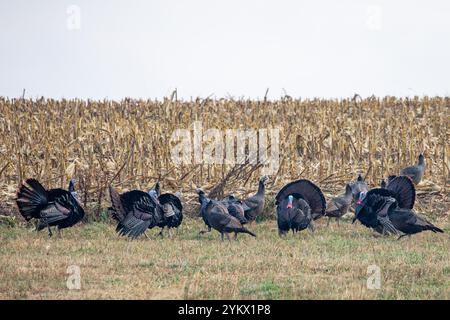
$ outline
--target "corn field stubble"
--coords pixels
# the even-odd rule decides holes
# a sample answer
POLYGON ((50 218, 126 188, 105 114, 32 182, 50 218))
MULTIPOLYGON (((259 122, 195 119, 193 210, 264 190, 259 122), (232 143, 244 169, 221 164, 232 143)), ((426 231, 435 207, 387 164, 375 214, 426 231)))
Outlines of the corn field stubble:
POLYGON ((450 298, 449 236, 449 123, 450 97, 432 97, 401 99, 395 97, 334 100, 294 100, 288 97, 273 102, 267 101, 198 99, 184 102, 171 97, 159 102, 127 99, 120 102, 109 101, 0 99, 0 298, 309 298, 450 298), (418 200, 414 208, 447 232, 443 235, 425 233, 398 241, 392 238, 374 238, 370 231, 358 224, 343 223, 326 227, 326 221, 320 221, 314 236, 306 232, 280 240, 277 234, 273 198, 279 188, 287 182, 301 177, 310 179, 321 187, 327 198, 343 192, 345 184, 361 172, 373 188, 382 178, 416 162, 419 151, 424 151, 427 163, 424 180, 417 188, 418 200), (280 128, 280 168, 268 183, 264 221, 253 227, 258 236, 257 240, 241 235, 238 242, 220 243, 215 232, 198 239, 197 234, 204 226, 195 218, 197 210, 195 188, 200 187, 208 191, 219 185, 217 196, 230 192, 243 197, 255 192, 261 168, 247 167, 240 170, 227 165, 175 165, 171 158, 170 133, 179 128, 190 128, 195 121, 201 121, 203 128, 232 129, 280 128), (170 239, 158 239, 152 230, 152 240, 127 241, 116 236, 107 216, 108 198, 107 187, 114 176, 113 185, 120 191, 150 188, 158 178, 166 191, 182 191, 187 215, 179 234, 170 239), (37 178, 47 187, 66 187, 70 178, 76 178, 78 191, 87 213, 84 223, 65 231, 62 239, 48 239, 45 232, 37 233, 18 216, 14 201, 15 192, 21 180, 29 177, 37 178), (81 290, 66 289, 67 269, 68 265, 80 265, 82 284, 81 290), (367 267, 374 264, 380 267, 382 277, 380 290, 367 290, 367 267))

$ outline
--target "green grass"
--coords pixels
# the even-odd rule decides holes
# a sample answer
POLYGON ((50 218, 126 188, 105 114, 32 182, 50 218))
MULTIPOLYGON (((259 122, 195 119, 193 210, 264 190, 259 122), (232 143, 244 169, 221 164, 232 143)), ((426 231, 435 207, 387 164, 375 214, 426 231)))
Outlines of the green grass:
MULTIPOLYGON (((62 237, 48 238, 46 231, 38 232, 22 227, 0 226, 0 298, 27 299, 80 299, 84 298, 191 299, 432 299, 450 299, 450 240, 448 234, 435 234, 427 232, 398 241, 392 237, 374 237, 371 231, 358 224, 352 225, 347 221, 338 226, 333 223, 327 228, 325 220, 317 222, 317 231, 313 234, 307 231, 279 239, 275 221, 265 221, 251 227, 259 236, 255 239, 246 235, 240 235, 238 241, 220 242, 216 231, 199 237, 197 232, 204 228, 200 220, 186 218, 177 234, 162 239, 156 235, 160 229, 147 232, 151 239, 142 238, 132 241, 117 236, 112 225, 101 223, 83 224, 64 231, 62 237), (71 265, 78 265, 81 271, 81 290, 70 290, 66 288, 67 268, 71 265), (381 289, 369 290, 366 285, 368 276, 367 267, 375 264, 381 268, 381 289)), ((435 223, 449 231, 449 221, 443 220, 435 223)))

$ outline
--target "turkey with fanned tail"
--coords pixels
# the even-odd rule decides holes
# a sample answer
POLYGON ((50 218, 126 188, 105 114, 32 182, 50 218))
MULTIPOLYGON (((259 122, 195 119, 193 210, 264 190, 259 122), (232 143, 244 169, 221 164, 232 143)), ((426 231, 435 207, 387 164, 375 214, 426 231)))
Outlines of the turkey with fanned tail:
POLYGON ((37 231, 47 228, 50 236, 52 236, 51 226, 56 226, 59 234, 61 229, 71 227, 83 219, 85 213, 79 202, 77 193, 75 191, 74 180, 70 180, 68 191, 60 188, 46 190, 36 179, 27 179, 19 188, 16 201, 21 215, 28 221, 34 218, 38 220, 37 231))
POLYGON ((435 232, 444 232, 436 227, 425 219, 416 214, 413 210, 415 199, 415 190, 414 185, 410 178, 405 176, 398 176, 390 180, 385 189, 376 188, 371 190, 367 194, 361 193, 359 198, 355 216, 353 223, 357 219, 364 225, 382 234, 409 235, 428 230, 435 232))
POLYGON ((157 198, 162 209, 163 217, 162 222, 157 225, 161 228, 159 235, 163 236, 163 230, 167 227, 169 231, 169 237, 171 234, 171 229, 174 228, 178 230, 178 228, 181 224, 183 220, 183 207, 180 199, 178 195, 178 194, 166 193, 160 194, 157 198))
POLYGON ((301 179, 290 183, 283 187, 276 196, 277 214, 277 221, 279 233, 280 236, 286 235, 291 229, 293 233, 308 228, 313 231, 314 227, 313 223, 314 217, 318 218, 324 215, 326 206, 325 198, 320 188, 310 181, 305 179, 301 179))
POLYGON ((119 222, 117 226, 116 230, 120 235, 124 235, 134 239, 143 234, 145 235, 145 231, 161 224, 164 218, 164 214, 157 198, 155 194, 151 192, 145 192, 138 190, 133 190, 120 195, 111 185, 109 188, 112 207, 113 217, 119 222))

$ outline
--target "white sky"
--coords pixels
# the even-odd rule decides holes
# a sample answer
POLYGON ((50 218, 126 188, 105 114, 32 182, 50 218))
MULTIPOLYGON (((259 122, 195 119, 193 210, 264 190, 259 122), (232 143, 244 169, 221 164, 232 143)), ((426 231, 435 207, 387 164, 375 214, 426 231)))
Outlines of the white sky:
POLYGON ((26 87, 26 97, 106 98, 119 99, 124 97, 147 98, 161 98, 177 88, 179 97, 187 98, 201 96, 261 98, 269 87, 269 98, 278 98, 286 92, 293 97, 346 97, 358 93, 362 95, 450 95, 450 1, 369 1, 363 0, 279 1, 212 0, 122 1, 0 0, 0 96, 18 97, 26 87), (77 6, 73 11, 71 5, 77 6))

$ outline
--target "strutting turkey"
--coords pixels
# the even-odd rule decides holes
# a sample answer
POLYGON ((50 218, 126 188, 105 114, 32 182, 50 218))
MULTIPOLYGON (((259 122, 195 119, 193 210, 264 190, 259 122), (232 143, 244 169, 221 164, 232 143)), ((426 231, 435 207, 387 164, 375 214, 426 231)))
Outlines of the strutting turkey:
POLYGON ((178 227, 181 225, 183 218, 183 207, 180 198, 176 194, 168 193, 164 193, 158 196, 159 205, 162 207, 163 217, 162 222, 157 225, 161 228, 160 235, 163 236, 163 231, 166 226, 169 230, 169 237, 170 235, 170 230, 175 227, 178 231, 178 227))
POLYGON ((120 235, 124 235, 134 239, 143 234, 145 234, 145 231, 161 224, 164 220, 164 215, 156 196, 151 193, 138 190, 134 190, 126 192, 120 195, 111 185, 109 189, 112 206, 112 215, 118 222, 116 230, 120 235))
POLYGON ((133 239, 143 233, 147 237, 145 233, 146 229, 141 230, 145 224, 149 224, 147 228, 150 229, 156 226, 161 228, 159 235, 163 237, 163 231, 167 226, 170 236, 170 229, 177 228, 181 225, 183 218, 183 207, 180 199, 177 195, 169 193, 161 194, 161 189, 158 181, 153 188, 147 193, 137 190, 130 191, 120 195, 110 186, 110 194, 112 206, 111 211, 113 218, 119 223, 117 231, 122 235, 128 235, 133 239), (133 232, 129 227, 122 225, 126 218, 130 219, 131 223, 136 225, 133 228, 137 231, 133 232), (151 216, 139 215, 136 210, 135 205, 139 206, 140 211, 151 216), (135 212, 134 218, 128 216, 130 212, 135 212), (140 219, 146 223, 139 223, 136 219, 140 219))
POLYGON ((68 191, 60 188, 46 190, 36 179, 28 179, 23 182, 18 191, 16 202, 22 216, 28 221, 34 219, 38 219, 37 230, 48 229, 49 236, 52 236, 51 226, 56 226, 60 235, 60 230, 74 225, 83 219, 85 213, 79 201, 74 185, 74 180, 70 180, 68 191))
POLYGON ((277 222, 280 237, 286 235, 291 229, 293 233, 309 228, 312 232, 314 229, 313 221, 315 216, 317 217, 325 215, 326 204, 324 196, 320 188, 310 181, 305 179, 301 179, 290 183, 283 187, 276 196, 277 216, 277 222))
POLYGON ((382 234, 393 234, 402 236, 409 235, 428 230, 435 232, 444 232, 422 217, 416 214, 413 210, 415 199, 415 190, 414 185, 409 177, 403 176, 399 176, 392 179, 387 185, 385 189, 378 188, 370 190, 367 194, 361 193, 359 198, 355 216, 353 223, 357 219, 364 225, 382 234))

